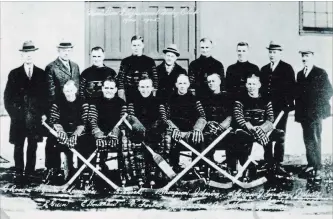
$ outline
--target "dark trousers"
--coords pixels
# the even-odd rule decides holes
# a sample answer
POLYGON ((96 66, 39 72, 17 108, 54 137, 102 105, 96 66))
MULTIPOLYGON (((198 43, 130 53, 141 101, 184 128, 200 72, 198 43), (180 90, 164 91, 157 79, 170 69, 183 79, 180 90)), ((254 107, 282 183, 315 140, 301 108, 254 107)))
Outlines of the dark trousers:
MULTIPOLYGON (((284 132, 282 133, 280 134, 283 135, 283 138, 285 138, 286 129, 288 117, 288 113, 284 113, 282 117, 278 123, 276 127, 276 129, 281 130, 284 132)), ((284 155, 284 142, 283 140, 283 145, 278 145, 281 144, 279 141, 277 141, 275 147, 275 148, 279 148, 282 149, 283 147, 283 151, 280 152, 283 154, 279 155, 281 159, 281 163, 283 161, 284 155)), ((279 111, 275 111, 274 114, 275 120, 280 112, 281 111, 279 111)))
POLYGON ((25 137, 18 139, 14 149, 14 154, 15 168, 18 173, 23 173, 24 170, 28 174, 34 173, 32 172, 35 171, 36 159, 37 142, 34 138, 28 137, 27 136, 28 142, 28 143, 26 155, 26 165, 24 169, 24 148, 25 137))
POLYGON ((61 163, 60 152, 58 147, 57 146, 57 140, 55 137, 51 136, 52 137, 48 137, 46 141, 45 152, 45 166, 48 170, 49 169, 53 168, 60 169, 61 163))
MULTIPOLYGON (((282 130, 274 129, 269 137, 270 143, 265 146, 264 147, 264 158, 265 162, 270 163, 280 163, 283 161, 284 149, 284 134, 282 130), (276 143, 274 149, 274 151, 272 143, 274 140, 276 143)), ((232 154, 233 157, 237 157, 240 162, 242 166, 246 161, 251 152, 252 146, 252 144, 254 141, 253 137, 248 133, 243 130, 238 130, 235 134, 235 139, 237 139, 237 144, 234 145, 234 148, 232 154)))
POLYGON ((322 125, 322 121, 320 120, 315 120, 317 121, 307 122, 302 122, 301 124, 303 131, 303 139, 305 144, 306 150, 306 154, 308 165, 309 166, 313 167, 316 169, 320 169, 321 167, 321 141, 322 125))
MULTIPOLYGON (((73 155, 71 151, 64 145, 60 145, 57 141, 57 139, 53 137, 49 137, 47 140, 45 148, 45 158, 46 156, 45 164, 46 168, 50 169, 51 168, 60 169, 61 167, 61 156, 59 155, 64 151, 72 165, 73 161, 73 155)), ((76 147, 75 148, 81 155, 87 159, 93 152, 96 148, 95 143, 92 136, 87 135, 83 135, 78 138, 76 147)), ((80 167, 83 163, 81 160, 78 160, 78 167, 80 167)))

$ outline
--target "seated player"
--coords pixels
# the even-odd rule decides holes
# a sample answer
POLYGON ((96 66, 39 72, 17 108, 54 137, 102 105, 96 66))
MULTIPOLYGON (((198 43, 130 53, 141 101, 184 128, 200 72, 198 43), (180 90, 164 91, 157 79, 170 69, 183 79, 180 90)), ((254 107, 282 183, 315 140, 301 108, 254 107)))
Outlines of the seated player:
MULTIPOLYGON (((285 149, 276 147, 274 149, 274 155, 272 152, 272 141, 276 141, 276 146, 280 145, 284 148, 284 139, 282 130, 274 129, 273 125, 274 119, 272 104, 270 101, 261 96, 259 90, 261 86, 259 76, 255 74, 247 75, 246 84, 247 93, 244 92, 235 103, 233 111, 234 118, 236 123, 236 127, 241 130, 237 130, 235 138, 239 142, 235 145, 234 152, 238 157, 241 165, 243 165, 248 158, 249 155, 252 148, 252 143, 256 141, 263 146, 265 151, 264 158, 265 165, 264 166, 268 173, 276 176, 287 177, 291 176, 281 166, 280 162, 282 161, 281 152, 285 149), (267 134, 272 131, 269 138, 267 134)), ((253 177, 253 171, 249 171, 250 175, 249 178, 253 177)), ((249 170, 254 170, 251 166, 249 170)))
MULTIPOLYGON (((168 124, 169 128, 172 132, 171 136, 173 140, 178 141, 179 139, 183 139, 200 151, 204 148, 204 141, 203 130, 206 124, 206 117, 200 101, 196 99, 196 98, 192 93, 188 91, 190 84, 189 79, 187 75, 182 74, 177 77, 176 86, 177 90, 171 94, 169 98, 167 103, 160 105, 160 111, 163 121, 168 124)), ((171 144, 167 143, 166 147, 172 147, 170 148, 165 148, 164 153, 165 157, 169 157, 171 166, 173 166, 175 170, 179 170, 179 156, 180 148, 183 146, 174 142, 171 144)))
MULTIPOLYGON (((108 169, 105 163, 110 148, 116 148, 118 144, 118 140, 120 136, 120 128, 115 126, 123 115, 126 113, 126 105, 124 100, 116 96, 117 90, 115 79, 112 77, 107 77, 102 83, 102 90, 103 96, 99 100, 94 102, 94 104, 90 105, 89 121, 91 126, 92 133, 94 137, 98 151, 96 161, 98 167, 105 173, 107 173, 108 169)), ((120 163, 118 159, 118 168, 120 163)))
MULTIPOLYGON (((207 77, 209 91, 206 96, 202 97, 201 102, 205 112, 207 120, 207 124, 204 133, 206 145, 215 140, 220 134, 230 127, 232 119, 232 103, 226 92, 222 92, 220 87, 221 85, 221 79, 219 73, 210 73, 207 77)), ((236 162, 231 155, 230 151, 231 135, 232 134, 228 134, 215 148, 216 149, 222 149, 226 150, 226 155, 228 167, 230 167, 233 172, 236 171, 236 162)), ((213 148, 211 155, 207 155, 212 159, 213 157, 214 150, 213 148)))
POLYGON ((60 154, 63 150, 67 156, 67 163, 69 175, 71 175, 73 168, 73 157, 72 153, 68 149, 69 146, 71 148, 76 147, 83 155, 89 145, 90 144, 85 144, 87 141, 87 135, 85 135, 85 129, 87 121, 89 106, 77 97, 78 90, 74 81, 70 80, 65 83, 63 90, 63 95, 57 100, 53 103, 50 112, 50 124, 58 133, 58 138, 57 140, 59 144, 57 144, 53 147, 52 156, 54 158, 52 163, 53 167, 49 171, 47 176, 46 181, 50 183, 57 184, 62 183, 64 179, 62 174, 60 170, 60 154))
MULTIPOLYGON (((139 81, 138 89, 139 93, 128 105, 128 119, 133 126, 134 132, 137 134, 132 134, 131 140, 140 143, 143 141, 153 149, 158 149, 157 147, 158 143, 162 141, 162 135, 161 135, 165 128, 162 127, 161 119, 159 111, 159 102, 152 92, 154 88, 152 80, 147 75, 143 75, 139 81)), ((135 157, 141 164, 142 170, 145 166, 145 176, 150 179, 143 179, 145 183, 150 182, 151 178, 151 173, 157 170, 156 169, 154 163, 150 154, 144 147, 140 147, 137 153, 135 157)))

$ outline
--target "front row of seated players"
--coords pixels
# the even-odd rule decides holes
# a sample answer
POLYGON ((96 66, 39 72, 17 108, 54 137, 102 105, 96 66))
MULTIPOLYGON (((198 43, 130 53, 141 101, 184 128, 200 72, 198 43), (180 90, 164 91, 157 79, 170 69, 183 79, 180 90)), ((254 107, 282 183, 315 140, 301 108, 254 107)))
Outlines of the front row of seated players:
MULTIPOLYGON (((273 157, 272 152, 272 141, 284 143, 282 131, 274 129, 272 124, 274 119, 271 103, 259 93, 260 81, 256 75, 250 75, 247 79, 246 84, 247 92, 236 101, 233 108, 229 97, 219 89, 221 81, 218 74, 212 73, 207 76, 208 86, 211 92, 200 101, 188 91, 190 85, 188 76, 182 74, 178 77, 175 85, 176 89, 168 98, 165 104, 152 95, 153 88, 151 79, 143 76, 139 82, 138 95, 127 107, 124 101, 116 95, 117 91, 116 83, 113 78, 108 78, 103 82, 102 89, 103 97, 92 104, 89 111, 89 119, 87 119, 87 105, 82 103, 76 97, 77 90, 74 84, 69 81, 64 88, 65 99, 53 105, 51 112, 51 122, 59 133, 59 143, 74 147, 78 141, 81 145, 77 148, 87 158, 97 146, 100 152, 97 160, 102 170, 108 170, 105 164, 108 149, 113 148, 118 152, 118 165, 121 169, 123 179, 135 184, 141 180, 145 183, 150 183, 150 173, 157 170, 156 166, 144 146, 146 144, 163 156, 176 172, 180 172, 179 159, 180 151, 183 146, 178 142, 181 138, 199 151, 203 150, 219 135, 231 125, 235 128, 233 133, 228 134, 216 147, 220 149, 225 149, 226 153, 228 170, 232 175, 236 175, 236 163, 238 159, 243 166, 251 150, 252 143, 256 141, 263 145, 265 150, 264 160, 266 164, 263 169, 284 177, 291 176, 283 170, 280 164, 284 148, 275 147, 273 157), (132 127, 131 131, 124 126, 114 127, 126 110, 129 115, 127 119, 132 127), (92 132, 95 142, 85 140, 81 141, 87 121, 91 127, 92 132), (119 142, 121 133, 125 133, 125 141, 119 142), (272 131, 271 136, 266 134, 272 131), (232 111, 234 119, 232 124, 232 120, 232 111), (126 131, 121 132, 120 128, 126 131)), ((207 171, 202 162, 198 166, 207 171)), ((209 156, 211 160, 214 149, 209 156)))

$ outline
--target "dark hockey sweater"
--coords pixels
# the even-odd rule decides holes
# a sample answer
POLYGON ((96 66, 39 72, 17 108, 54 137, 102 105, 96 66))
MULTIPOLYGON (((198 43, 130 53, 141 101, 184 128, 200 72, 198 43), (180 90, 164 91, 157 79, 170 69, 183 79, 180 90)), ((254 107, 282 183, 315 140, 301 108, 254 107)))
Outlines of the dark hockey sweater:
POLYGON ((236 101, 235 102, 233 111, 233 115, 238 127, 244 129, 246 128, 245 124, 246 122, 250 122, 253 126, 259 126, 266 122, 267 121, 274 122, 274 116, 273 112, 272 103, 267 99, 262 97, 254 98, 250 97, 247 93, 245 93, 241 95, 241 97, 236 101))
POLYGON ((102 97, 102 90, 101 92, 102 82, 109 76, 115 78, 117 75, 115 71, 113 69, 106 66, 102 67, 98 67, 94 65, 84 70, 80 76, 80 85, 79 89, 80 97, 84 99, 91 100, 89 99, 95 98, 102 97))
POLYGON ((170 120, 182 131, 188 131, 193 130, 193 127, 198 119, 201 118, 206 119, 205 113, 202 106, 200 101, 194 96, 189 92, 184 95, 180 95, 175 91, 169 98, 167 103, 160 106, 160 112, 163 120, 170 120))
POLYGON ((155 97, 151 94, 149 97, 145 98, 140 95, 136 95, 138 96, 133 100, 133 102, 128 104, 128 108, 127 111, 129 115, 132 115, 138 118, 141 123, 145 126, 145 128, 149 129, 151 125, 159 119, 160 119, 159 108, 159 103, 156 97, 155 97))
POLYGON ((101 98, 100 101, 96 101, 95 104, 91 105, 90 108, 89 119, 91 126, 92 130, 100 129, 106 135, 111 131, 126 111, 126 106, 124 100, 116 96, 115 97, 111 99, 101 98))
POLYGON ((57 100, 54 104, 53 102, 50 112, 50 120, 49 120, 51 125, 57 124, 61 125, 65 132, 73 132, 76 130, 77 126, 83 125, 87 125, 88 113, 89 108, 88 104, 84 104, 84 102, 80 99, 78 97, 75 101, 71 102, 67 101, 64 97, 57 100))

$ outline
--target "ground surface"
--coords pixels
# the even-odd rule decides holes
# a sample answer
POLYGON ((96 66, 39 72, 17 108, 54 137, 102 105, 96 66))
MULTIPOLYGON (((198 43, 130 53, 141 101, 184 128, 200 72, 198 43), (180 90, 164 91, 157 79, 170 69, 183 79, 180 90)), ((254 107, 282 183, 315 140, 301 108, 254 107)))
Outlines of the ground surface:
MULTIPOLYGON (((1 117, 1 146, 0 155, 10 163, 0 163, 0 195, 1 219, 6 219, 7 215, 10 219, 35 218, 41 217, 50 219, 57 218, 97 218, 101 219, 106 218, 168 218, 172 217, 197 219, 202 218, 240 218, 244 219, 251 218, 258 219, 283 218, 287 219, 292 218, 332 218, 333 192, 332 153, 326 153, 332 150, 331 138, 332 128, 328 122, 324 123, 324 129, 331 133, 324 132, 323 157, 324 168, 323 175, 323 180, 320 185, 314 186, 305 180, 295 177, 292 186, 280 188, 279 194, 268 183, 253 189, 243 190, 237 187, 227 190, 216 190, 200 185, 191 189, 192 193, 187 193, 187 189, 174 187, 171 192, 157 195, 137 192, 125 195, 111 194, 98 195, 75 190, 70 194, 59 193, 55 194, 45 190, 36 192, 37 187, 40 183, 43 172, 44 144, 40 144, 38 151, 39 160, 37 164, 38 174, 29 186, 18 187, 13 184, 13 173, 11 168, 13 164, 12 157, 12 145, 8 145, 8 129, 9 121, 7 117, 1 117)), ((304 154, 296 155, 290 152, 302 151, 303 146, 299 140, 300 131, 295 124, 291 123, 292 128, 295 129, 295 136, 289 136, 287 140, 288 146, 294 148, 286 150, 285 163, 287 169, 297 175, 301 168, 306 163, 304 154)))

